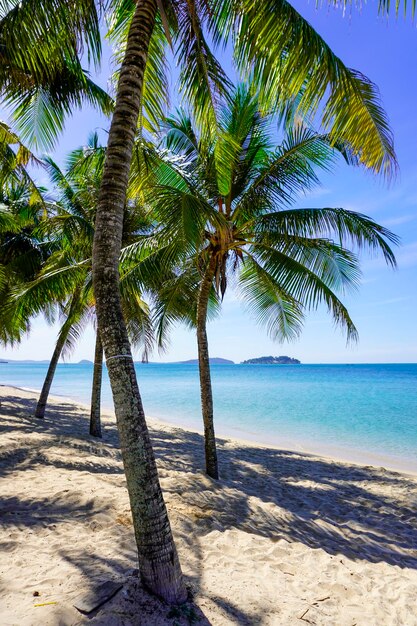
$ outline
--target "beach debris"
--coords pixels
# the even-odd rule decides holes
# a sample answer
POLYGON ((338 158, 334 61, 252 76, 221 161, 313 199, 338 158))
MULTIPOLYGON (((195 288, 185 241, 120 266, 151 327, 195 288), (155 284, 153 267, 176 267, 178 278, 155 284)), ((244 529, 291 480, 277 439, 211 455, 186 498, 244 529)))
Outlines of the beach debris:
POLYGON ((308 612, 309 612, 310 608, 309 606, 300 617, 297 618, 299 619, 306 622, 310 624, 314 624, 316 623, 312 621, 305 617, 308 612))
POLYGON ((76 609, 83 613, 89 613, 91 612, 109 600, 123 587, 123 582, 107 581, 106 582, 91 588, 88 592, 79 597, 73 604, 76 609))
POLYGON ((57 603, 57 601, 51 601, 47 602, 34 604, 34 607, 39 607, 51 605, 56 605, 57 603))
POLYGON ((33 591, 33 596, 36 597, 40 596, 40 593, 37 591, 33 591))

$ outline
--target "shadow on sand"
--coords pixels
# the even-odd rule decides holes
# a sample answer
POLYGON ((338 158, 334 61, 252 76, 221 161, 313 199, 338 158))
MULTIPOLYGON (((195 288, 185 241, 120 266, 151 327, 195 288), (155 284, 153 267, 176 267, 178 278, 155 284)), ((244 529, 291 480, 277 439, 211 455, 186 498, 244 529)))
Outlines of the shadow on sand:
MULTIPOLYGON (((180 473, 182 480, 165 488, 171 516, 175 516, 177 537, 186 543, 197 565, 188 581, 190 588, 198 590, 202 568, 199 539, 213 530, 235 528, 274 540, 283 539, 322 549, 331 554, 374 563, 384 561, 388 564, 417 569, 416 483, 404 475, 378 468, 339 464, 306 454, 248 446, 233 448, 227 440, 218 440, 222 479, 216 483, 203 475, 203 440, 199 434, 174 428, 169 432, 153 426, 151 434, 161 476, 174 470, 180 473), (176 508, 175 494, 180 494, 182 508, 176 508), (276 506, 260 508, 259 502, 276 506)), ((8 395, 2 398, 0 433, 12 436, 16 429, 16 415, 23 445, 2 447, 0 458, 0 477, 41 464, 52 464, 65 469, 113 475, 122 473, 115 422, 107 421, 102 442, 88 436, 88 419, 73 404, 51 402, 45 420, 33 418, 35 402, 30 398, 18 399, 8 395), (78 452, 74 459, 47 458, 47 447, 58 445, 71 445, 78 452), (39 445, 30 441, 33 431, 44 434, 39 445)), ((61 497, 57 500, 46 498, 25 503, 14 498, 0 499, 0 523, 18 526, 21 515, 27 525, 50 524, 64 516, 88 518, 91 509, 88 502, 82 507, 61 497)), ((128 624, 150 624, 147 611, 156 609, 155 601, 142 589, 139 594, 137 576, 129 576, 124 591, 123 604, 128 624), (141 622, 137 616, 129 622, 128 615, 144 616, 141 622)), ((180 613, 172 615, 165 606, 166 624, 210 624, 200 608, 191 602, 180 613)), ((231 624, 262 624, 262 616, 245 615, 231 602, 211 597, 228 617, 231 624)), ((89 577, 94 578, 94 570, 101 558, 98 553, 95 562, 79 553, 68 555, 63 548, 61 557, 70 559, 89 577)), ((122 561, 111 562, 106 559, 106 570, 123 575, 122 561)), ((136 567, 134 553, 123 555, 136 567)), ((90 623, 101 623, 93 613, 90 623)))

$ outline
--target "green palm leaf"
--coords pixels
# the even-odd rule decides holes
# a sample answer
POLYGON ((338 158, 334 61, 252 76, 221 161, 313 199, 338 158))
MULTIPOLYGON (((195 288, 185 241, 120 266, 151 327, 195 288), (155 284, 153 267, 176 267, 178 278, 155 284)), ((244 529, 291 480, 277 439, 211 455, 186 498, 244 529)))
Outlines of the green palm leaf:
POLYGON ((75 3, 69 3, 65 0, 47 0, 41 3, 35 0, 11 1, 4 0, 0 5, 0 44, 2 52, 0 67, 0 90, 7 105, 12 108, 13 116, 20 134, 31 146, 48 148, 54 145, 57 134, 62 130, 65 116, 71 113, 74 107, 79 107, 86 101, 108 113, 112 107, 111 99, 103 90, 93 83, 81 66, 80 57, 85 49, 87 60, 98 65, 101 55, 101 42, 97 6, 94 0, 80 0, 75 3))
POLYGON ((388 243, 398 245, 400 239, 390 231, 365 215, 339 208, 323 208, 321 209, 300 209, 274 212, 260 217, 257 221, 256 229, 260 233, 270 237, 274 233, 284 233, 290 237, 294 235, 306 237, 314 237, 318 236, 332 238, 336 237, 342 246, 351 245, 360 250, 366 249, 375 253, 382 252, 384 258, 389 265, 396 267, 394 254, 388 243))
POLYGON ((335 145, 338 140, 346 141, 361 164, 388 177, 395 173, 397 166, 392 137, 387 117, 381 105, 378 91, 374 84, 360 72, 347 68, 306 20, 285 0, 266 0, 260 3, 255 0, 213 0, 213 31, 216 41, 226 41, 232 34, 234 41, 235 58, 242 75, 254 82, 259 93, 262 109, 268 112, 272 109, 281 114, 288 110, 289 103, 296 101, 296 108, 299 114, 310 117, 320 113, 324 131, 335 145))
POLYGON ((195 0, 184 0, 178 4, 177 15, 177 31, 174 40, 176 55, 181 69, 180 76, 180 90, 193 109, 197 123, 201 126, 209 125, 215 128, 217 124, 217 114, 221 100, 228 97, 231 86, 230 82, 220 64, 211 50, 206 40, 202 20, 207 16, 201 9, 200 3, 195 0))
POLYGON ((249 312, 253 314, 260 324, 266 326, 268 332, 273 340, 294 340, 300 335, 304 319, 303 307, 280 285, 276 281, 254 258, 248 256, 239 275, 239 289, 245 301, 249 312))

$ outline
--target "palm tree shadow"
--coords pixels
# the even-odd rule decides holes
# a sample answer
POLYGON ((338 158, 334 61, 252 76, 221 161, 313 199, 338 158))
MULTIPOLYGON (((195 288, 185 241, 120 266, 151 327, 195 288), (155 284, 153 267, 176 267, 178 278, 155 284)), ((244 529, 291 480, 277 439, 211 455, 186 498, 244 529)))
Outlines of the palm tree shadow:
MULTIPOLYGON (((214 481, 201 474, 204 463, 204 443, 201 435, 173 427, 166 429, 154 424, 150 430, 161 476, 172 471, 178 472, 182 480, 165 486, 165 492, 180 493, 201 533, 209 532, 213 527, 238 528, 276 540, 282 538, 325 550, 331 554, 343 554, 352 558, 417 568, 417 525, 412 504, 417 498, 416 482, 406 475, 382 469, 337 463, 308 454, 243 445, 236 448, 227 440, 218 439, 222 475, 220 481, 214 481), (262 503, 272 504, 267 515, 261 508, 262 503)), ((88 436, 88 419, 74 404, 51 401, 45 420, 34 419, 35 399, 7 396, 2 399, 0 433, 13 433, 16 427, 15 420, 8 422, 7 417, 19 416, 19 430, 30 437, 34 431, 50 435, 50 440, 43 440, 39 450, 31 442, 4 450, 0 463, 0 476, 11 471, 20 464, 22 468, 37 462, 50 463, 62 468, 116 475, 122 473, 116 424, 113 418, 106 418, 103 442, 88 436), (85 461, 54 458, 51 462, 43 452, 48 445, 56 445, 57 439, 60 445, 69 445, 76 450, 90 456, 85 461)))
MULTIPOLYGON (((97 553, 86 555, 82 549, 76 552, 63 549, 60 552, 60 557, 70 563, 83 574, 83 578, 87 582, 87 591, 104 580, 115 580, 123 583, 123 589, 107 602, 83 617, 77 625, 86 624, 96 624, 100 625, 113 624, 116 616, 123 619, 122 623, 128 626, 148 626, 153 623, 163 626, 188 626, 192 624, 196 626, 207 626, 211 624, 201 609, 193 600, 191 592, 187 602, 182 607, 171 607, 148 592, 139 579, 135 551, 132 540, 132 549, 127 549, 120 544, 117 549, 117 558, 104 557, 97 553), (126 561, 130 562, 134 567, 126 570, 126 561)), ((190 589, 190 581, 186 582, 190 589)))
MULTIPOLYGON (((218 441, 221 470, 221 481, 213 481, 203 474, 204 458, 203 438, 199 434, 172 427, 167 429, 153 424, 150 430, 166 499, 176 535, 190 564, 186 581, 192 590, 199 592, 204 568, 203 539, 216 528, 221 532, 234 528, 276 541, 297 542, 356 560, 388 564, 417 569, 417 525, 411 503, 417 500, 416 481, 404 475, 381 469, 336 463, 307 454, 242 445, 237 448, 223 438, 218 441)), ((73 472, 78 471, 101 475, 101 480, 119 481, 123 478, 116 426, 113 418, 106 418, 103 442, 88 436, 88 416, 73 405, 52 401, 45 420, 32 417, 36 402, 29 398, 18 399, 8 396, 2 398, 0 429, 1 433, 0 478, 45 464, 73 472), (70 446, 75 454, 59 455, 59 449, 70 446)), ((133 617, 131 624, 150 624, 146 606, 153 606, 149 595, 130 571, 137 567, 132 529, 129 521, 124 529, 112 534, 117 558, 104 557, 97 546, 96 554, 85 554, 83 546, 61 547, 60 558, 69 561, 82 573, 86 581, 97 584, 104 576, 126 580, 123 595, 111 600, 104 609, 92 614, 85 623, 106 624, 102 617, 122 603, 129 624, 129 611, 144 617, 142 622, 133 617)), ((5 527, 52 525, 63 519, 81 519, 90 524, 98 513, 107 514, 105 493, 101 493, 101 509, 87 500, 80 506, 66 500, 65 496, 38 498, 35 493, 30 502, 4 497, 0 501, 0 520, 5 527)), ((152 607, 160 612, 162 623, 185 625, 195 618, 195 624, 210 624, 200 607, 191 601, 182 615, 168 617, 169 610, 163 605, 152 607)), ((262 624, 262 615, 247 614, 228 600, 211 596, 210 600, 235 624, 262 624)))
MULTIPOLYGON (((55 607, 51 623, 72 623, 83 624, 94 623, 101 624, 112 623, 121 614, 124 618, 123 623, 135 626, 148 626, 156 619, 158 624, 169 626, 210 625, 201 608, 190 598, 177 615, 170 607, 147 592, 140 583, 134 537, 130 520, 120 520, 103 492, 80 501, 63 491, 52 490, 47 496, 39 495, 35 487, 24 496, 0 495, 0 525, 5 531, 5 538, 0 543, 2 553, 13 557, 18 554, 24 532, 45 533, 59 546, 57 554, 51 554, 52 558, 66 562, 82 576, 83 587, 74 589, 70 583, 62 601, 55 607), (112 556, 102 554, 99 546, 94 550, 85 548, 84 541, 60 543, 60 524, 79 525, 81 534, 87 526, 94 532, 100 532, 100 526, 107 523, 113 545, 112 556), (109 579, 123 581, 123 589, 102 607, 85 616, 77 615, 72 603, 80 594, 109 579)), ((105 435, 103 441, 88 436, 88 418, 73 405, 51 400, 45 419, 32 417, 37 403, 31 398, 17 398, 13 396, 2 396, 0 408, 0 430, 2 435, 0 453, 0 478, 7 478, 48 466, 71 472, 87 472, 100 475, 101 480, 107 481, 106 475, 113 473, 120 486, 123 473, 114 418, 105 418, 105 435), (71 455, 58 455, 64 447, 70 447, 71 455)), ((199 585, 192 576, 185 579, 190 590, 199 585)), ((0 579, 2 591, 6 596, 10 587, 0 579)))
POLYGON ((308 454, 243 445, 235 448, 226 440, 218 440, 222 476, 218 483, 205 477, 205 488, 196 472, 201 471, 204 457, 203 440, 200 434, 176 430, 177 436, 161 431, 155 432, 153 438, 154 447, 162 468, 178 471, 184 475, 184 484, 181 488, 182 501, 186 500, 193 511, 201 533, 209 532, 213 527, 236 528, 275 540, 299 541, 313 548, 321 548, 330 554, 341 554, 353 559, 364 560, 374 563, 384 561, 392 565, 417 569, 417 521, 411 503, 417 501, 417 484, 411 477, 382 469, 337 463, 308 454))

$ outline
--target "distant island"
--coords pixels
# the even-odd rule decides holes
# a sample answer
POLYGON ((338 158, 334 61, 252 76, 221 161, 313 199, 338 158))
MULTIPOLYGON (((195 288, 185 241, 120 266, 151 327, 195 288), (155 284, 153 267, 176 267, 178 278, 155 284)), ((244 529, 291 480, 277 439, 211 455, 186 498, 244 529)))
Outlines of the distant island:
MULTIPOLYGON (((223 358, 215 357, 209 359, 211 365, 212 364, 234 364, 234 361, 229 360, 223 358)), ((198 359, 193 359, 189 360, 177 362, 179 364, 198 364, 198 359)))
POLYGON ((50 360, 33 360, 25 359, 21 360, 13 359, 5 360, 1 359, 0 362, 7 363, 20 363, 24 364, 41 363, 48 363, 49 365, 50 360))
POLYGON ((281 365, 282 364, 300 364, 300 361, 297 359, 291 358, 287 356, 264 356, 262 357, 254 358, 241 362, 244 364, 273 364, 273 365, 277 364, 281 365))
POLYGON ((93 364, 93 362, 89 360, 85 359, 78 361, 79 366, 80 365, 85 364, 89 364, 89 365, 93 364))

